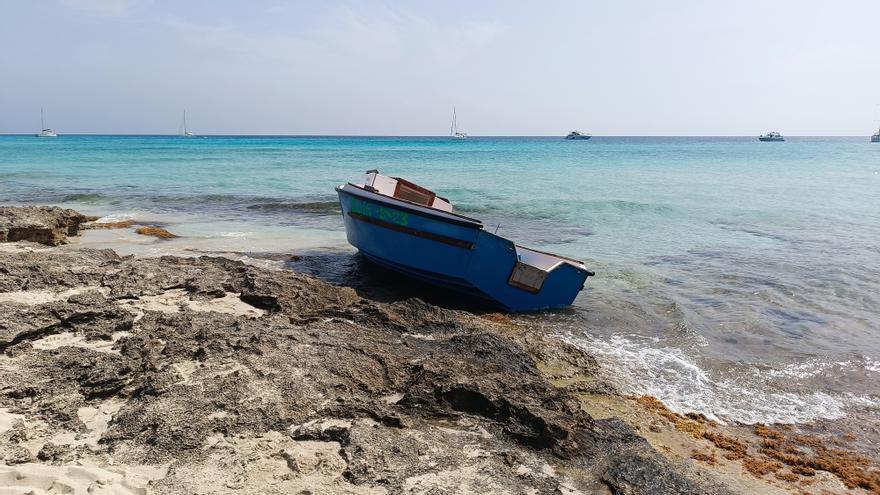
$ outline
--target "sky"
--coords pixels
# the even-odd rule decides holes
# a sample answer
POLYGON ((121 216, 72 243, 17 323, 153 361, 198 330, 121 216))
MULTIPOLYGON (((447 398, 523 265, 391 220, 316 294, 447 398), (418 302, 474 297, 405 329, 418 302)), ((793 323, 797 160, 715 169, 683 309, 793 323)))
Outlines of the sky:
POLYGON ((877 0, 807 1, 540 1, 322 1, 0 0, 0 133, 33 133, 40 129, 40 108, 44 106, 48 125, 60 133, 177 134, 185 108, 189 129, 201 134, 447 135, 455 106, 460 129, 474 135, 562 135, 575 128, 598 135, 754 135, 777 129, 787 135, 870 135, 880 115, 880 4, 877 0))

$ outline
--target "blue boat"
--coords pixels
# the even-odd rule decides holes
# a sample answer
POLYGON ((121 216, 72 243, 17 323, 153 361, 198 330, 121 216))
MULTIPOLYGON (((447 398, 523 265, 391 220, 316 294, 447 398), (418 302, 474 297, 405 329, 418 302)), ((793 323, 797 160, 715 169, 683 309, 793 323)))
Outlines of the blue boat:
POLYGON ((521 312, 564 307, 571 304, 592 272, 580 261, 519 246, 507 239, 485 231, 481 221, 454 213, 450 202, 429 190, 403 179, 380 175, 377 170, 370 170, 362 184, 348 183, 337 187, 348 240, 364 256, 377 264, 423 281, 460 292, 511 312, 521 312))

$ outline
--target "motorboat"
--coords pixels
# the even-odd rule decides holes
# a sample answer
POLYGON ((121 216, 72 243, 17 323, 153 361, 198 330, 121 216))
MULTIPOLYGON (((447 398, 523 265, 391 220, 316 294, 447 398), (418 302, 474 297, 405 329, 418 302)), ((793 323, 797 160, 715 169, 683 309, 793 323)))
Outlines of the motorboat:
POLYGON ((570 140, 587 140, 591 138, 591 134, 584 134, 576 130, 574 130, 569 133, 565 138, 565 139, 570 140))
POLYGON ((349 183, 336 187, 342 211, 348 242, 369 260, 384 267, 437 286, 447 288, 510 312, 522 312, 565 307, 571 305, 589 277, 594 275, 581 261, 521 246, 503 237, 485 230, 482 221, 455 213, 450 201, 423 187, 401 178, 381 175, 377 170, 369 170, 361 183, 349 183))
POLYGON ((784 137, 778 132, 769 132, 765 134, 758 137, 759 141, 766 142, 781 142, 785 141, 784 137))

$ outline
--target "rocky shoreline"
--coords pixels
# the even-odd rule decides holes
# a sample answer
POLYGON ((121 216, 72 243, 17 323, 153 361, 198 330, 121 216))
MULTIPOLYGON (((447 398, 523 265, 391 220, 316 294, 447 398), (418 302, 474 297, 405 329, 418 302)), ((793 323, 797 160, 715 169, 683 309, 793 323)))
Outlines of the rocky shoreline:
POLYGON ((285 270, 271 270, 220 257, 121 257, 112 251, 60 246, 89 219, 68 209, 0 208, 0 241, 19 241, 0 248, 0 490, 41 493, 68 488, 75 493, 425 493, 654 494, 789 493, 880 489, 866 466, 850 487, 844 474, 795 468, 781 461, 763 474, 746 466, 755 451, 741 429, 725 429, 700 417, 680 417, 649 401, 621 397, 598 377, 596 360, 575 347, 530 331, 503 315, 479 315, 436 307, 416 299, 387 303, 364 298, 351 288, 332 286, 313 277, 285 270))

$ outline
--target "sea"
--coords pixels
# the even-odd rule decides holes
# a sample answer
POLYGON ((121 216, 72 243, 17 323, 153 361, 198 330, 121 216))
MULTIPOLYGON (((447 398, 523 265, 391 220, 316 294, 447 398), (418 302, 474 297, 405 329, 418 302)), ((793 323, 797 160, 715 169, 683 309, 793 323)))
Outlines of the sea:
MULTIPOLYGON (((387 290, 399 297, 423 296, 404 279, 377 273, 347 244, 334 186, 361 179, 369 168, 414 181, 450 199, 459 213, 481 219, 488 228, 523 245, 580 259, 595 273, 570 309, 515 316, 522 324, 580 346, 598 359, 603 374, 625 394, 656 396, 676 412, 698 412, 718 421, 740 423, 809 423, 855 418, 878 429, 880 414, 880 146, 863 137, 790 137, 782 143, 763 143, 752 137, 594 137, 588 141, 568 141, 558 137, 473 137, 464 141, 437 137, 87 136, 0 136, 0 204, 44 204, 68 207, 109 220, 130 220, 163 226, 181 237, 168 241, 138 236, 129 230, 88 231, 79 243, 114 248, 125 254, 227 254, 254 262, 309 272, 337 284, 387 290)), ((440 304, 455 304, 455 298, 438 298, 440 304)))

